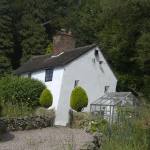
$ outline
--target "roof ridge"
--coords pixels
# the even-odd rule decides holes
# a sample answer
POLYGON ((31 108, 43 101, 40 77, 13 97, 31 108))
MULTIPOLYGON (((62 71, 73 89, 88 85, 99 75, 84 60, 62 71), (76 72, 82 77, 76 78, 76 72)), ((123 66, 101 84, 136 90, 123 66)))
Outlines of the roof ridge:
POLYGON ((35 58, 43 56, 51 56, 51 54, 44 54, 42 55, 33 55, 32 58, 35 58))
POLYGON ((73 51, 80 50, 82 48, 89 48, 96 47, 98 45, 96 44, 89 44, 91 45, 81 46, 73 49, 67 50, 69 51, 64 51, 64 53, 72 52, 73 51))
POLYGON ((31 72, 36 71, 40 69, 47 68, 51 68, 49 67, 53 68, 63 66, 69 63, 75 59, 79 57, 87 52, 96 46, 95 44, 91 44, 91 45, 84 46, 76 48, 72 50, 68 50, 68 52, 64 52, 64 53, 57 57, 52 57, 52 55, 51 54, 41 55, 33 56, 25 63, 15 71, 17 75, 18 74, 21 74, 27 72, 31 72))
POLYGON ((39 59, 37 58, 46 57, 51 57, 53 55, 49 54, 44 54, 46 55, 35 55, 30 58, 30 60, 39 59))
MULTIPOLYGON (((90 48, 96 46, 96 44, 89 44, 91 45, 81 46, 73 49, 67 50, 69 51, 64 51, 61 53, 66 53, 74 51, 79 50, 82 48, 88 48, 89 47, 90 48)), ((34 58, 32 59, 38 58, 44 56, 54 56, 51 54, 44 54, 42 55, 34 55, 30 58, 34 58)))

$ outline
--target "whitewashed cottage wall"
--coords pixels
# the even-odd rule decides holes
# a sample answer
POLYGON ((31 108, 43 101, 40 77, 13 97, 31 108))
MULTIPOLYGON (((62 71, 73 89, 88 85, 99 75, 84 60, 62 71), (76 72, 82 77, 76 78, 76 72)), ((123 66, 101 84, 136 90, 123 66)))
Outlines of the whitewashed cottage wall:
POLYGON ((117 79, 115 77, 113 73, 109 67, 105 59, 100 51, 99 52, 99 60, 103 62, 102 63, 101 66, 98 61, 94 61, 95 57, 94 53, 95 51, 95 47, 94 49, 88 52, 82 56, 65 66, 64 71, 60 96, 60 99, 58 103, 58 108, 56 113, 56 117, 55 124, 58 125, 66 125, 68 122, 69 116, 68 112, 70 108, 70 95, 74 87, 75 81, 75 80, 79 80, 79 86, 83 87, 86 91, 88 95, 89 101, 88 107, 83 111, 89 111, 90 109, 90 104, 104 94, 104 92, 105 86, 109 86, 109 92, 115 92, 116 90, 117 79))

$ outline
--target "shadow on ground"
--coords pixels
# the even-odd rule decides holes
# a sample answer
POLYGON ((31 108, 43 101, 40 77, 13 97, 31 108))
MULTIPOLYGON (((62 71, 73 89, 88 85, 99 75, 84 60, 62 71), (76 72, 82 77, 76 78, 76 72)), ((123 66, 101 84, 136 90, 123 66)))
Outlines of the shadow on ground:
POLYGON ((5 132, 7 133, 2 134, 0 138, 0 142, 6 142, 11 140, 14 139, 15 136, 11 133, 9 132, 5 132))

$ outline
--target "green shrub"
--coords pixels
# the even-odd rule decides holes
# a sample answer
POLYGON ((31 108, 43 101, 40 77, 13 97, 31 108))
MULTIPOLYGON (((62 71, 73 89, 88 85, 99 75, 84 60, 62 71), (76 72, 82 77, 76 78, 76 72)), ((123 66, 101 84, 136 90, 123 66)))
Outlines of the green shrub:
POLYGON ((51 106, 53 101, 53 97, 51 93, 48 89, 44 89, 42 93, 41 94, 40 99, 39 103, 40 101, 41 106, 45 107, 46 108, 50 107, 51 106))
POLYGON ((85 90, 81 87, 77 87, 74 89, 73 90, 71 94, 70 100, 70 104, 71 108, 77 111, 78 112, 82 111, 82 109, 88 105, 88 97, 85 90))
MULTIPOLYGON (((137 107, 138 114, 137 112, 135 116, 134 114, 129 120, 129 118, 121 121, 122 122, 116 122, 108 126, 105 126, 108 124, 103 124, 105 128, 99 126, 99 131, 103 133, 106 137, 105 139, 106 139, 102 146, 104 150, 148 150, 150 145, 149 140, 150 142, 150 129, 149 125, 150 121, 150 108, 147 103, 146 105, 142 105, 139 107, 137 107), (105 131, 106 128, 106 133, 105 131)), ((127 114, 128 116, 128 112, 126 112, 127 114)))
POLYGON ((25 103, 30 106, 35 106, 39 105, 39 99, 41 92, 45 89, 45 85, 44 85, 39 81, 33 79, 20 77, 14 76, 7 76, 2 78, 1 77, 0 84, 0 98, 4 103, 9 102, 13 103, 11 104, 22 103, 20 104, 25 103))
POLYGON ((107 120, 103 119, 104 118, 100 118, 95 120, 94 120, 89 123, 89 131, 92 132, 99 132, 105 134, 107 134, 108 127, 108 123, 107 120))

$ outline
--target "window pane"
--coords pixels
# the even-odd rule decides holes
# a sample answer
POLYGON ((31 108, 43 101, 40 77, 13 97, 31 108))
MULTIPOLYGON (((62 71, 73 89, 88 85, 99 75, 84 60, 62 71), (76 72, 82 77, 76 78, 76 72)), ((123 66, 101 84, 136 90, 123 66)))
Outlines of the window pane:
POLYGON ((105 86, 104 93, 107 93, 109 91, 109 87, 111 86, 105 86))
POLYGON ((50 81, 52 81, 53 73, 53 69, 46 69, 45 76, 45 82, 50 81))
POLYGON ((74 89, 77 85, 78 87, 79 80, 75 80, 74 87, 74 89))

